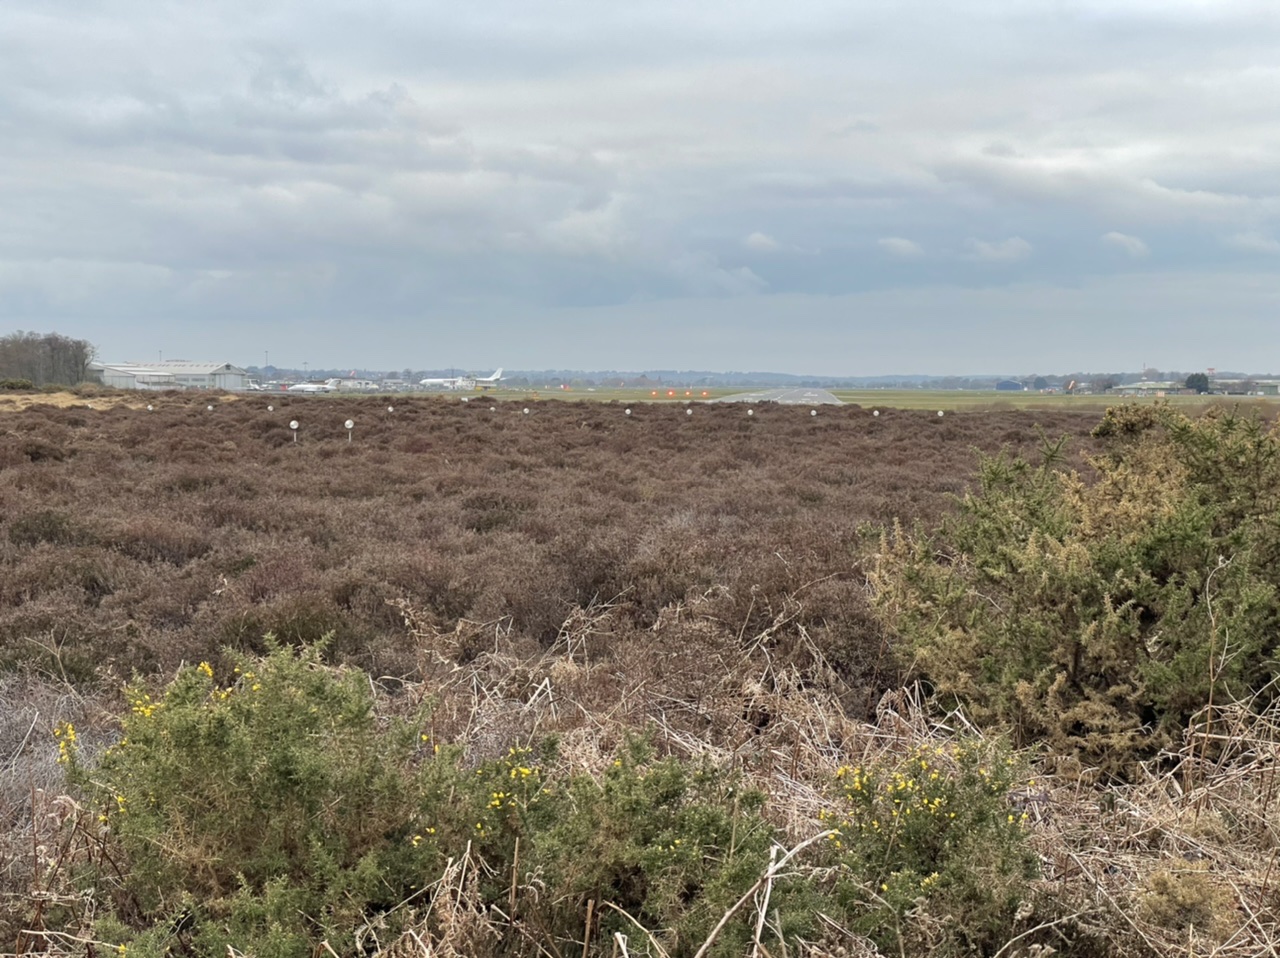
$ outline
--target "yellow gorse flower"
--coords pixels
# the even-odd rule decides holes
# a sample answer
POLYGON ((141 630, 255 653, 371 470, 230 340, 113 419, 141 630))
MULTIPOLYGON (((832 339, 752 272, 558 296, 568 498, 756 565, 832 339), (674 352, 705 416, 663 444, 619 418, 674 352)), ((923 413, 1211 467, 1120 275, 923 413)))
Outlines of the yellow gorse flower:
POLYGON ((54 735, 58 742, 59 755, 57 760, 61 765, 70 762, 75 750, 77 742, 77 734, 73 724, 69 721, 55 727, 54 735))

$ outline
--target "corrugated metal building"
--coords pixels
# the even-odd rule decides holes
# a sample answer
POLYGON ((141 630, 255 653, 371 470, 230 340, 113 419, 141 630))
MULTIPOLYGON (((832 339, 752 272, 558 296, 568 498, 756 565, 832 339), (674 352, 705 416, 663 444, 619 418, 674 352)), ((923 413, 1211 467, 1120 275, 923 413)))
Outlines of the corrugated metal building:
POLYGON ((89 369, 99 372, 103 385, 124 389, 160 390, 167 389, 216 389, 232 391, 246 390, 248 383, 248 371, 229 363, 193 362, 183 360, 170 360, 151 363, 92 363, 89 369))

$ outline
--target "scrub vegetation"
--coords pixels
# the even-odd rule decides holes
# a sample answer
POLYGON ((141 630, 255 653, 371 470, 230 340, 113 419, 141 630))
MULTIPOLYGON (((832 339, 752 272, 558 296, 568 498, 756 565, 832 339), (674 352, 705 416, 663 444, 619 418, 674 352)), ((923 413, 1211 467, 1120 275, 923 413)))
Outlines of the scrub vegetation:
POLYGON ((1275 946, 1276 718, 1273 689, 1280 445, 1270 422, 1222 408, 1189 417, 1173 407, 947 413, 837 408, 635 405, 440 399, 384 400, 259 396, 232 402, 172 393, 100 409, 34 404, 0 418, 0 788, 0 950, 47 955, 780 955, 843 956, 1259 954, 1275 946))

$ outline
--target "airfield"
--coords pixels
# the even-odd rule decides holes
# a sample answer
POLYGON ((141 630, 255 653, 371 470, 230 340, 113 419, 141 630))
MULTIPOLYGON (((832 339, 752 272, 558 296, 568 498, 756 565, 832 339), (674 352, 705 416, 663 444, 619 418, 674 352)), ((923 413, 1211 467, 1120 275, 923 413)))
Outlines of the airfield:
MULTIPOLYGON (((1051 411, 1100 413, 1117 404, 1165 402, 1192 411, 1212 406, 1257 407, 1267 416, 1280 407, 1280 398, 1253 396, 1199 396, 1135 397, 1100 394, 1075 395, 1054 393, 953 390, 872 389, 854 390, 796 387, 752 390, 669 386, 661 389, 590 387, 524 389, 502 388, 472 391, 435 390, 379 394, 359 394, 362 399, 380 398, 391 404, 419 403, 425 400, 459 402, 560 401, 574 403, 678 405, 695 404, 768 404, 819 407, 846 406, 869 409, 934 410, 946 412, 985 411, 1051 411)), ((249 402, 278 405, 287 395, 289 402, 337 402, 355 397, 338 393, 308 395, 293 393, 256 392, 236 393, 164 393, 97 389, 89 390, 0 394, 0 413, 36 406, 143 409, 150 404, 199 399, 211 404, 249 402)))
POLYGON ((573 402, 679 404, 740 402, 749 403, 777 402, 773 395, 786 394, 781 404, 804 405, 846 405, 870 409, 939 410, 949 412, 995 410, 1048 410, 1100 412, 1119 404, 1164 402, 1191 410, 1224 403, 1268 409, 1280 406, 1280 397, 1178 395, 1162 397, 1133 397, 1104 394, 1077 394, 959 390, 867 389, 857 390, 798 387, 770 390, 745 390, 737 388, 669 387, 661 389, 590 387, 575 387, 567 389, 525 389, 503 388, 474 393, 439 392, 426 394, 472 400, 560 400, 573 402))

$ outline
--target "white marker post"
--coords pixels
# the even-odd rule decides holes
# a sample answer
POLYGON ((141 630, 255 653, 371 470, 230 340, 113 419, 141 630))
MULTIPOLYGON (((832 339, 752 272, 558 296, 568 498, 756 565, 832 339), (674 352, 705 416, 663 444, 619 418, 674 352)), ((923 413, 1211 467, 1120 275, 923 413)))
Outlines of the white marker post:
POLYGON ((754 416, 754 410, 752 409, 748 409, 746 414, 750 417, 754 416))
POLYGON ((354 421, 351 419, 347 419, 344 424, 344 426, 348 432, 348 438, 349 444, 352 440, 352 431, 354 427, 354 421))
POLYGON ((625 415, 629 417, 632 413, 632 412, 630 408, 626 408, 625 411, 625 415))
POLYGON ((267 410, 269 412, 273 412, 274 410, 274 406, 272 405, 268 405, 267 410))
POLYGON ((944 412, 943 410, 939 410, 936 415, 940 418, 944 417, 944 412))
POLYGON ((394 413, 394 407, 392 406, 387 406, 387 411, 389 414, 394 413))
POLYGON ((818 413, 816 409, 812 410, 811 411, 811 417, 815 417, 819 414, 818 413))
POLYGON ((296 444, 297 441, 297 431, 299 427, 299 422, 296 420, 291 420, 289 424, 289 428, 293 431, 293 439, 296 444))
POLYGON ((880 412, 877 408, 877 410, 873 410, 873 417, 879 418, 878 417, 880 416, 880 412))

